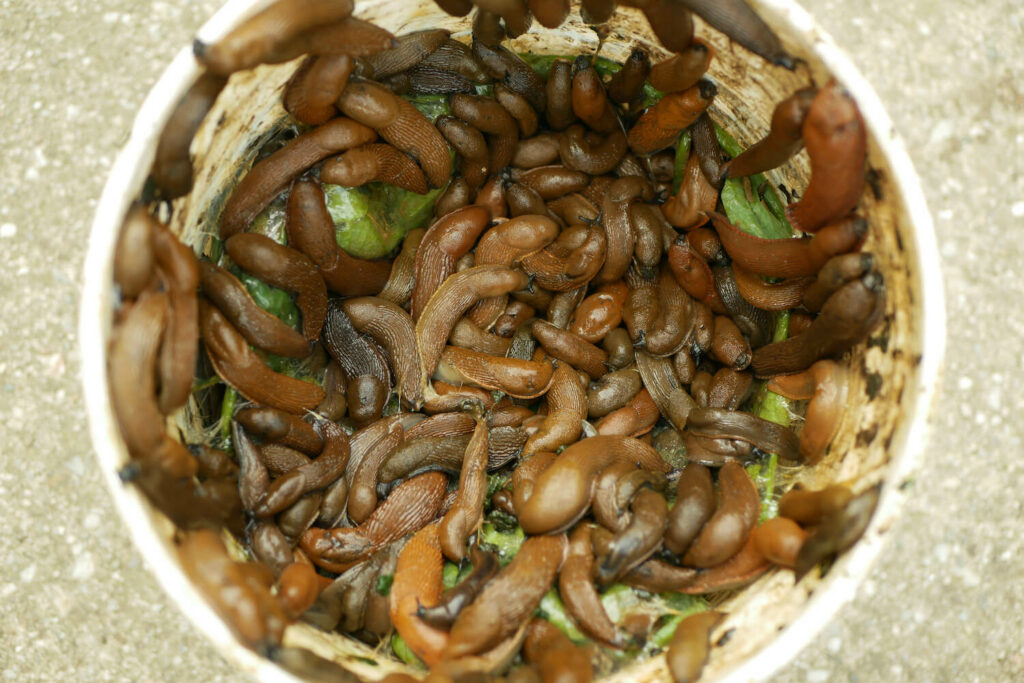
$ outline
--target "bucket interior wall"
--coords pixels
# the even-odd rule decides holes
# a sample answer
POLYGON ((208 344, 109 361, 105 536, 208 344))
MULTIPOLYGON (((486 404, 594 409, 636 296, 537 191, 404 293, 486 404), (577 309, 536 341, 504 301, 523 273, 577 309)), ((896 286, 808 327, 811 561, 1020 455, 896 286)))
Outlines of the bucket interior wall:
MULTIPOLYGON (((848 482, 860 491, 886 478, 889 455, 903 444, 904 415, 912 412, 921 348, 920 274, 914 271, 912 223, 894 188, 891 170, 877 143, 878 131, 872 131, 869 165, 877 180, 878 195, 867 187, 859 209, 872 226, 864 250, 875 254, 888 291, 885 321, 866 346, 862 344, 845 360, 854 371, 848 410, 829 452, 820 464, 794 474, 794 478, 816 488, 831 482, 848 482)), ((175 202, 172 228, 199 251, 210 252, 218 230, 218 218, 229 191, 249 167, 260 145, 288 119, 280 103, 284 86, 298 61, 234 75, 194 141, 196 180, 192 194, 175 202)), ((793 73, 768 64, 699 22, 697 35, 714 46, 716 55, 709 75, 719 87, 710 115, 747 147, 766 133, 774 104, 813 80, 820 87, 830 78, 806 37, 781 26, 779 32, 788 49, 808 63, 793 73)), ((721 598, 719 607, 730 614, 715 633, 733 630, 731 638, 715 651, 706 671, 709 676, 721 675, 770 645, 808 606, 812 593, 819 593, 845 571, 846 558, 841 558, 823 580, 815 571, 796 586, 791 571, 773 571, 749 587, 721 598)), ((469 21, 444 15, 430 0, 359 1, 356 14, 398 34, 423 28, 448 27, 456 38, 469 41, 469 21)), ((300 625, 290 628, 285 643, 306 646, 347 666, 361 676, 373 679, 404 667, 351 640, 300 625)), ((598 35, 581 22, 576 7, 570 21, 557 31, 535 26, 532 31, 510 43, 514 51, 553 54, 593 54, 599 47, 598 35)), ((648 48, 654 61, 666 56, 638 10, 618 10, 598 54, 622 62, 636 44, 648 48)), ((773 183, 799 189, 806 186, 809 170, 805 152, 771 176, 773 183)), ((658 657, 614 675, 615 680, 643 681, 668 678, 662 657, 658 657)), ((778 26, 771 3, 765 3, 766 19, 778 26)), ((173 531, 165 525, 168 545, 173 531)))

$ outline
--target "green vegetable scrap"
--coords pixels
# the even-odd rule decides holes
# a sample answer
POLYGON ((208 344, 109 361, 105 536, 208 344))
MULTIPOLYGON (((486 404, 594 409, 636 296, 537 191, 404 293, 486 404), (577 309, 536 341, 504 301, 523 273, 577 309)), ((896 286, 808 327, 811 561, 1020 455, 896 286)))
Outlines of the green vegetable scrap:
POLYGON ((495 529, 498 533, 516 533, 518 526, 518 521, 516 517, 500 509, 495 509, 488 511, 486 519, 495 529))
MULTIPOLYGON (((790 424, 790 415, 788 399, 774 392, 767 390, 767 382, 762 382, 754 401, 753 413, 760 418, 774 422, 787 428, 790 424)), ((775 331, 772 339, 772 343, 783 341, 788 337, 790 314, 789 310, 777 314, 775 331)))
MULTIPOLYGON (((777 516, 777 498, 775 494, 775 482, 778 457, 776 453, 771 453, 758 462, 747 467, 747 472, 757 487, 761 498, 761 509, 760 522, 777 516)), ((790 427, 790 406, 789 399, 767 389, 767 382, 762 382, 754 399, 752 412, 760 418, 774 422, 784 427, 790 427)), ((778 314, 772 342, 784 341, 788 336, 790 312, 786 311, 778 314)))
POLYGON ((683 180, 683 176, 690 152, 692 137, 690 131, 687 130, 682 133, 676 147, 674 162, 673 193, 678 193, 683 180))
POLYGON ((276 198, 254 219, 247 232, 264 235, 283 245, 287 245, 287 208, 286 197, 283 193, 276 198))
MULTIPOLYGON (((512 531, 500 531, 492 521, 488 521, 482 525, 480 532, 480 544, 483 549, 492 551, 497 554, 500 565, 504 567, 511 561, 525 540, 525 534, 520 526, 516 526, 512 531)), ((487 516, 489 520, 494 513, 487 516)))
POLYGON ((468 562, 464 562, 461 566, 452 562, 446 560, 443 565, 442 580, 443 589, 447 590, 456 586, 474 571, 473 565, 468 562))
POLYGON ((302 358, 292 358, 278 355, 254 348, 255 353, 274 371, 294 378, 313 383, 322 387, 325 376, 327 358, 321 353, 314 353, 302 358))
POLYGON ((452 114, 451 112, 448 95, 408 95, 403 97, 412 104, 433 123, 439 116, 452 114))
POLYGON ((381 574, 377 579, 375 588, 378 594, 384 596, 388 596, 394 580, 394 575, 388 574, 381 574))
POLYGON ((358 258, 372 259, 385 257, 396 247, 410 230, 421 227, 432 217, 434 201, 444 188, 438 188, 421 195, 390 185, 379 183, 369 183, 365 186, 350 188, 324 183, 323 189, 327 199, 327 208, 335 224, 337 243, 351 255, 358 258))
POLYGON ((662 619, 660 624, 649 637, 645 650, 658 650, 666 648, 670 642, 679 623, 690 615, 705 611, 710 608, 707 601, 698 596, 692 596, 675 592, 668 592, 657 595, 668 614, 662 619))
POLYGON ((546 593, 537 609, 536 615, 548 621, 559 629, 575 643, 583 643, 588 641, 587 637, 580 631, 566 611, 565 607, 556 589, 552 588, 546 593))
POLYGON ((778 458, 777 454, 771 453, 760 461, 750 465, 745 469, 758 490, 761 501, 761 509, 760 522, 776 517, 778 513, 778 502, 775 493, 775 486, 778 458))
POLYGON ((393 634, 391 641, 391 646, 394 653, 399 659, 409 665, 421 670, 427 670, 426 665, 415 655, 401 636, 397 632, 393 634))
POLYGON ((624 584, 617 583, 610 586, 602 592, 601 597, 602 604, 611 621, 617 624, 621 623, 624 616, 634 607, 643 601, 639 593, 624 584))
MULTIPOLYGON (((793 231, 785 216, 784 210, 776 192, 763 174, 756 174, 748 177, 752 196, 748 198, 746 186, 747 179, 733 178, 726 180, 721 191, 721 199, 726 213, 731 222, 750 234, 767 239, 791 238, 793 231)), ((731 135, 715 123, 715 129, 718 141, 723 150, 732 157, 738 156, 743 150, 731 135)))
POLYGON ((445 561, 443 567, 442 582, 444 589, 449 589, 453 587, 457 584, 460 571, 459 566, 449 561, 445 561))
POLYGON ((230 437, 231 421, 238 396, 236 390, 231 387, 226 387, 224 396, 221 406, 221 411, 218 426, 218 434, 221 442, 226 444, 230 443, 230 437))
POLYGON ((397 392, 393 392, 390 396, 382 410, 382 417, 389 417, 397 414, 401 412, 400 400, 398 397, 397 392))
MULTIPOLYGON (((327 199, 327 208, 335 224, 337 244, 352 256, 365 259, 383 258, 390 254, 410 230, 421 227, 431 218, 435 201, 444 188, 437 188, 421 195, 398 187, 382 183, 369 183, 363 186, 351 188, 323 183, 323 189, 327 199)), ((418 95, 405 98, 430 120, 452 113, 445 95, 418 95)))
POLYGON ((486 505, 490 506, 491 497, 500 490, 506 487, 511 478, 511 472, 501 472, 487 475, 487 480, 486 505))
POLYGON ((668 611, 679 614, 685 617, 698 612, 704 611, 709 608, 707 602, 703 597, 689 595, 677 592, 665 592, 658 595, 668 611))
POLYGON ((254 300, 261 308, 275 316, 287 325, 294 327, 298 324, 300 317, 299 311, 290 294, 236 268, 232 271, 237 275, 254 300))
POLYGON ((549 55, 526 53, 520 53, 519 56, 539 75, 546 80, 547 79, 552 65, 556 60, 561 59, 573 60, 574 57, 563 55, 549 55))

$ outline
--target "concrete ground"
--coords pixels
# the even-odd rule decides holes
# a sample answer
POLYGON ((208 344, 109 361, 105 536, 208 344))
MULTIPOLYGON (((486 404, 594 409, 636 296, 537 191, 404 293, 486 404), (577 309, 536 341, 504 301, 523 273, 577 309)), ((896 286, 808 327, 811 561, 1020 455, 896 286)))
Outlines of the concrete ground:
MULTIPOLYGON (((936 220, 947 290, 950 339, 941 395, 936 407, 928 455, 909 505, 856 599, 778 677, 779 681, 1011 680, 1024 678, 1024 467, 1021 462, 1024 323, 1021 232, 1024 226, 1024 3, 1020 0, 903 0, 804 0, 875 86, 907 142, 936 220)), ((85 242, 98 195, 140 102, 170 58, 219 4, 214 0, 104 0, 55 2, 0 0, 0 250, 0 318, 3 322, 0 387, 0 669, 7 680, 244 681, 202 640, 163 593, 126 537, 94 464, 83 409, 75 328, 85 242)))

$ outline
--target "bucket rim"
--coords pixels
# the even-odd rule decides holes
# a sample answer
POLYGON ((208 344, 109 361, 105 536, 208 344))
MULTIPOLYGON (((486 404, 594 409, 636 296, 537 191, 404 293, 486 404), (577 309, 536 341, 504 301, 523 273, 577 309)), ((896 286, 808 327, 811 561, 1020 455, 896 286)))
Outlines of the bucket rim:
MULTIPOLYGON (((803 7, 793 0, 750 0, 770 23, 782 22, 791 36, 850 91, 878 148, 892 172, 892 185, 905 211, 913 246, 907 253, 920 280, 920 361, 914 375, 914 396, 904 399, 905 413, 898 435, 891 446, 885 481, 877 509, 863 537, 833 569, 828 582, 815 592, 796 618, 774 637, 772 643, 727 671, 723 681, 765 680, 788 663, 852 600, 889 536, 887 532, 911 493, 903 486, 919 465, 927 443, 930 414, 939 383, 946 342, 945 296, 934 226, 919 179, 906 148, 875 90, 847 55, 803 7)), ((92 223, 83 270, 83 286, 78 323, 81 375, 93 450, 105 482, 136 547, 165 592, 190 621, 235 666, 262 681, 292 683, 300 680, 273 662, 242 646, 181 569, 140 491, 121 482, 116 470, 127 459, 109 400, 106 370, 107 344, 114 297, 112 271, 113 254, 121 223, 136 194, 126 190, 141 187, 152 163, 159 134, 179 99, 202 73, 189 46, 179 51, 148 93, 132 125, 130 138, 118 155, 103 190, 92 223)), ((196 33, 205 40, 215 39, 269 4, 270 0, 228 0, 196 33)))

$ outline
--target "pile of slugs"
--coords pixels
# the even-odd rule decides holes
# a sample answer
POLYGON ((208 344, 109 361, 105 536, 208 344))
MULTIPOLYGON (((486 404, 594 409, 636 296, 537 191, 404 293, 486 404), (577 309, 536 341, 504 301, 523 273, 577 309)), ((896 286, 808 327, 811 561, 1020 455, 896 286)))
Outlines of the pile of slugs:
POLYGON ((782 566, 801 576, 854 543, 869 521, 879 491, 786 489, 783 473, 823 459, 843 417, 851 372, 841 359, 882 323, 886 289, 871 253, 861 252, 870 225, 854 211, 864 191, 867 133, 856 104, 840 84, 808 85, 777 105, 765 138, 744 150, 712 120, 717 87, 705 76, 715 51, 694 35, 693 12, 766 60, 766 69, 800 67, 744 0, 606 0, 583 0, 581 18, 597 30, 617 12, 642 12, 670 57, 656 62, 638 46, 621 65, 593 55, 516 54, 502 44, 538 24, 554 30, 570 16, 570 0, 435 0, 450 15, 472 15, 472 33, 459 40, 440 28, 398 36, 352 16, 353 0, 278 0, 214 43, 194 45, 204 73, 181 100, 161 136, 147 192, 126 217, 113 262, 118 294, 109 357, 110 396, 131 460, 120 473, 176 524, 181 565, 242 642, 311 680, 355 680, 340 664, 284 643, 285 628, 298 621, 347 634, 430 671, 429 680, 587 681, 649 657, 664 657, 674 680, 696 680, 714 647, 711 635, 724 618, 718 597, 782 566), (227 195, 216 236, 197 253, 168 228, 167 213, 187 202, 192 185, 191 140, 234 72, 295 59, 297 68, 282 95, 288 123, 227 195), (810 182, 779 197, 764 175, 803 150, 810 156, 810 182), (338 218, 338 206, 360 203, 359 220, 338 218))

